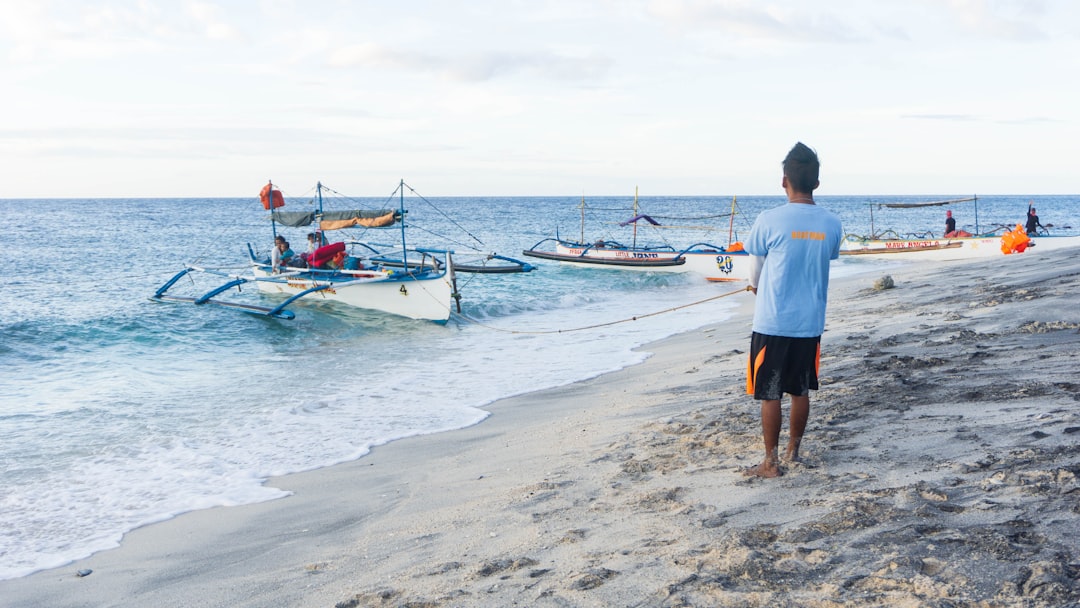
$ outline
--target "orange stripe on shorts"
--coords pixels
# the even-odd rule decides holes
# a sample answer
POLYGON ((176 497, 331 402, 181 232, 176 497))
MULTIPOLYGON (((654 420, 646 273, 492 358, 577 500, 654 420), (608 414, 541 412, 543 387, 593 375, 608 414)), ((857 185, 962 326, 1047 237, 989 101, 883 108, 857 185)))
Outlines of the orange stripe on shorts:
POLYGON ((748 395, 753 395, 755 391, 755 385, 757 373, 764 362, 766 349, 764 346, 758 353, 756 359, 752 360, 748 356, 748 363, 746 389, 748 395))

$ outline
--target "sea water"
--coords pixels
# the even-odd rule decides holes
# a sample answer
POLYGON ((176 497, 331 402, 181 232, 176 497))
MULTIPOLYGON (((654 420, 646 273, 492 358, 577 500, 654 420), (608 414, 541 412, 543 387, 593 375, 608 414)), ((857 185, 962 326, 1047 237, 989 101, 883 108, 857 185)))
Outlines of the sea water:
MULTIPOLYGON (((270 319, 216 307, 151 302, 147 297, 188 263, 245 272, 248 242, 262 254, 271 248, 271 226, 257 199, 0 200, 0 504, 0 579, 23 576, 117 546, 126 531, 192 510, 273 500, 286 494, 266 483, 267 477, 318 468, 363 457, 374 447, 400 438, 461 428, 482 422, 491 403, 504 397, 578 381, 643 361, 649 354, 637 348, 651 341, 729 319, 745 292, 715 299, 742 286, 708 282, 694 275, 579 268, 522 257, 520 251, 549 236, 632 242, 634 229, 617 225, 631 216, 632 196, 587 198, 584 230, 578 197, 440 198, 406 197, 408 244, 497 253, 522 259, 539 267, 529 274, 458 275, 463 310, 444 325, 404 319, 322 303, 292 306, 294 321, 270 319)), ((641 197, 639 209, 666 224, 699 226, 694 229, 638 229, 637 242, 680 247, 699 242, 724 245, 745 235, 758 211, 784 203, 782 197, 641 197)), ((877 211, 871 226, 873 203, 930 200, 949 197, 822 197, 818 202, 842 215, 848 233, 867 234, 872 230, 941 231, 944 209, 877 211)), ((981 228, 1022 222, 1030 197, 982 197, 951 207, 960 227, 975 233, 976 211, 981 228)), ((1061 234, 1078 234, 1080 208, 1077 197, 1033 197, 1043 222, 1061 234)), ((835 262, 833 276, 875 270, 878 263, 862 258, 835 262)), ((277 303, 248 286, 218 297, 268 305, 277 303)), ((359 237, 392 244, 402 237, 398 228, 364 233, 359 237)), ((398 207, 398 199, 360 198, 353 207, 398 207)), ((306 229, 279 229, 298 251, 306 242, 306 229)), ((737 346, 748 338, 749 327, 743 324, 722 329, 737 346)), ((286 191, 287 209, 299 210, 286 191)))

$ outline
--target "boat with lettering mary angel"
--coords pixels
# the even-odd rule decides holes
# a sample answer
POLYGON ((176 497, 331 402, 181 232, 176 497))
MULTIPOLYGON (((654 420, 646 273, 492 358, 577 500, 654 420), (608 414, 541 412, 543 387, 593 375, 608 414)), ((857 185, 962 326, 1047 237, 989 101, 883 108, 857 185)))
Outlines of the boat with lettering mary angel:
POLYGON ((281 249, 271 254, 260 254, 248 243, 250 275, 232 274, 228 270, 189 265, 166 282, 150 299, 158 301, 216 305, 276 318, 291 319, 296 315, 288 309, 293 303, 327 301, 408 318, 445 323, 450 316, 452 304, 458 298, 452 250, 409 247, 406 242, 404 196, 405 184, 402 180, 394 194, 400 200, 398 209, 329 211, 323 208, 324 185, 318 183, 315 209, 308 211, 278 211, 285 203, 282 193, 269 182, 259 196, 264 209, 270 211, 271 226, 276 245, 281 227, 299 228, 310 233, 316 240, 311 251, 294 255, 291 249, 281 249), (363 241, 329 235, 352 228, 389 228, 400 227, 400 246, 393 250, 375 247, 363 241), (224 283, 194 297, 169 293, 181 279, 196 273, 215 275, 227 279, 224 283), (254 284, 261 293, 278 297, 275 305, 222 300, 219 295, 247 284, 254 284))
POLYGON ((958 260, 982 257, 989 257, 1022 253, 1035 246, 1040 251, 1069 247, 1080 246, 1080 237, 1070 236, 1028 235, 1022 225, 999 227, 989 231, 981 231, 978 222, 978 197, 918 203, 893 203, 877 204, 878 208, 899 209, 913 209, 969 203, 973 203, 975 223, 974 233, 958 230, 937 236, 932 232, 912 233, 901 235, 891 230, 878 233, 874 231, 873 203, 871 207, 871 236, 847 235, 841 245, 841 256, 886 256, 898 259, 925 260, 958 260))
POLYGON ((738 242, 722 247, 706 243, 697 243, 681 249, 667 243, 653 244, 638 243, 638 229, 640 222, 651 229, 670 228, 687 228, 683 226, 664 226, 651 216, 638 213, 637 194, 635 194, 632 218, 618 223, 622 227, 632 227, 631 243, 627 245, 610 238, 588 242, 583 238, 586 206, 583 198, 580 206, 582 229, 581 239, 576 241, 556 237, 543 239, 521 253, 526 256, 578 266, 596 268, 612 268, 624 270, 670 272, 693 272, 715 282, 749 280, 751 266, 750 257, 738 242))

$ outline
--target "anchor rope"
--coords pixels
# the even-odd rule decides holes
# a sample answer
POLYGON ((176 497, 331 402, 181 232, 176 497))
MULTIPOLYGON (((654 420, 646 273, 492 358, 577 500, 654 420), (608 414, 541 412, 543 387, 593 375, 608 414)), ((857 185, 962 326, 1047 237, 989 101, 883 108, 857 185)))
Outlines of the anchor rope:
POLYGON ((550 330, 510 330, 489 325, 462 314, 457 314, 456 316, 476 325, 488 329, 505 333, 514 334, 539 335, 566 333, 600 328, 647 318, 699 305, 747 291, 752 291, 749 285, 743 288, 689 303, 654 312, 613 321, 566 329, 550 330))

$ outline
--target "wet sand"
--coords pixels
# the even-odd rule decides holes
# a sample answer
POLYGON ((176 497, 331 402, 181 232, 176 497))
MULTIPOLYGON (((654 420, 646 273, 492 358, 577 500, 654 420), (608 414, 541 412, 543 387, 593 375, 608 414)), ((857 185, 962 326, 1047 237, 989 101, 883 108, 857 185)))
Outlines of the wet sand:
POLYGON ((959 263, 926 263, 834 281, 823 348, 821 391, 815 392, 800 464, 788 464, 781 479, 745 478, 740 471, 761 459, 759 407, 743 390, 750 325, 749 305, 729 321, 653 344, 646 363, 585 382, 500 401, 486 421, 468 429, 394 442, 353 463, 269 481, 296 494, 276 502, 196 512, 134 531, 117 548, 67 566, 0 584, 0 605, 11 606, 693 606, 1063 606, 1080 602, 1080 249, 959 263), (895 287, 879 288, 886 273, 895 287))

